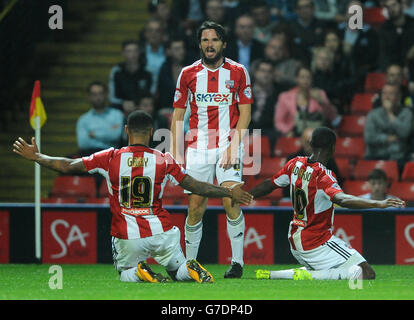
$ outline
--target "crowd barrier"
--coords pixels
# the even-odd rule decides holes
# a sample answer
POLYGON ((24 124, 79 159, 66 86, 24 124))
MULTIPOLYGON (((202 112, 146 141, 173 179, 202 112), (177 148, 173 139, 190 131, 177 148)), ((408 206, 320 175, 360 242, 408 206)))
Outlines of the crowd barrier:
MULTIPOLYGON (((111 215, 108 204, 42 204, 41 214, 42 260, 37 262, 35 255, 35 226, 34 203, 2 203, 0 207, 0 263, 19 263, 76 264, 112 263, 110 228, 111 215)), ((351 210, 336 208, 333 234, 343 239, 362 254, 370 264, 414 264, 414 208, 378 210, 351 210)), ((242 209, 245 215, 246 227, 244 246, 244 258, 246 264, 297 264, 290 252, 287 236, 289 224, 292 216, 292 209, 284 207, 247 207, 242 209)), ((226 218, 222 206, 208 207, 203 220, 203 237, 199 252, 199 261, 203 263, 229 264, 231 256, 230 242, 226 230, 226 218)), ((164 206, 170 212, 173 222, 181 229, 181 243, 184 249, 184 223, 187 210, 186 206, 164 206)))

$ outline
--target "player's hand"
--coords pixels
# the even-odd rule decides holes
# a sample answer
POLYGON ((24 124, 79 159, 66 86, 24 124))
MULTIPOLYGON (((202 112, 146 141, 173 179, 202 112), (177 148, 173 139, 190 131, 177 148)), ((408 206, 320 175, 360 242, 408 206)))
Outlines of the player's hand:
POLYGON ((243 204, 245 205, 249 205, 253 199, 253 196, 249 193, 245 191, 241 188, 244 184, 244 182, 243 182, 232 185, 231 187, 226 187, 231 190, 232 196, 232 206, 233 206, 237 203, 243 204))
POLYGON ((403 200, 396 198, 389 198, 391 199, 387 199, 380 201, 379 206, 379 208, 385 208, 392 207, 399 208, 403 208, 407 205, 406 204, 403 200))
POLYGON ((225 169, 223 170, 227 170, 230 169, 233 165, 238 164, 239 164, 240 160, 238 157, 238 152, 232 152, 232 148, 230 145, 223 154, 220 162, 219 167, 225 169))
POLYGON ((13 151, 23 157, 29 160, 36 160, 37 156, 37 153, 39 153, 39 151, 34 137, 31 138, 32 143, 31 145, 26 142, 23 138, 20 137, 14 142, 13 147, 13 151))

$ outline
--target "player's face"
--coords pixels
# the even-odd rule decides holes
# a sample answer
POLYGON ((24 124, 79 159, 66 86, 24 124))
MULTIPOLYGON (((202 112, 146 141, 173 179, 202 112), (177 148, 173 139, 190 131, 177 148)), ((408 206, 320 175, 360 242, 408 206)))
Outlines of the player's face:
POLYGON ((219 39, 218 35, 214 29, 207 29, 202 32, 199 46, 203 60, 207 64, 213 64, 219 61, 223 56, 223 51, 226 46, 226 43, 219 39))

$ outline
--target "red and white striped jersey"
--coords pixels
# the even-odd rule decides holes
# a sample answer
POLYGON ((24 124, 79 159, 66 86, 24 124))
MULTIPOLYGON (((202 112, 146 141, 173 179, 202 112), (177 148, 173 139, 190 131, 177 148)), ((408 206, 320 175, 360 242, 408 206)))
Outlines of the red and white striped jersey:
POLYGON ((314 249, 329 240, 332 235, 332 230, 334 215, 334 207, 332 199, 336 194, 342 191, 333 172, 320 163, 311 161, 308 157, 296 157, 288 162, 279 172, 272 177, 273 183, 278 187, 285 187, 290 185, 290 193, 294 211, 293 219, 290 224, 288 238, 293 249, 301 251, 314 249))
POLYGON ((171 223, 168 211, 162 208, 162 198, 164 187, 168 180, 179 185, 186 175, 185 171, 169 153, 163 153, 143 145, 131 145, 120 149, 110 148, 82 158, 85 167, 89 173, 99 173, 106 178, 110 195, 110 207, 112 214, 111 235, 121 239, 133 239, 147 237, 167 231, 173 227, 171 223))
POLYGON ((209 69, 199 60, 183 69, 178 77, 173 106, 175 108, 185 108, 189 105, 191 112, 189 120, 190 135, 189 136, 188 146, 199 150, 212 149, 226 147, 231 139, 230 134, 232 129, 236 127, 240 114, 238 106, 242 104, 251 104, 253 101, 250 78, 248 72, 244 66, 225 57, 223 64, 218 68, 214 70, 209 69))

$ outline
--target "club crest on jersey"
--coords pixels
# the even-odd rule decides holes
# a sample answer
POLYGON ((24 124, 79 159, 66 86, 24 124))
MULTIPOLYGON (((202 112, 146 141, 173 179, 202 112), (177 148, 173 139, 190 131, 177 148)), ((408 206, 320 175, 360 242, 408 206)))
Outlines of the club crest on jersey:
POLYGON ((225 85, 227 89, 231 89, 234 88, 234 80, 226 80, 225 83, 225 85))
POLYGON ((148 158, 140 157, 129 157, 127 160, 127 165, 130 167, 146 167, 148 162, 148 158))
POLYGON ((176 102, 181 98, 181 94, 180 91, 176 90, 174 96, 174 102, 176 102))
POLYGON ((248 88, 245 88, 243 92, 245 96, 249 99, 251 99, 252 95, 252 92, 250 87, 246 87, 248 88))
POLYGON ((198 106, 214 106, 231 105, 232 103, 232 95, 229 93, 195 93, 195 101, 198 106))

